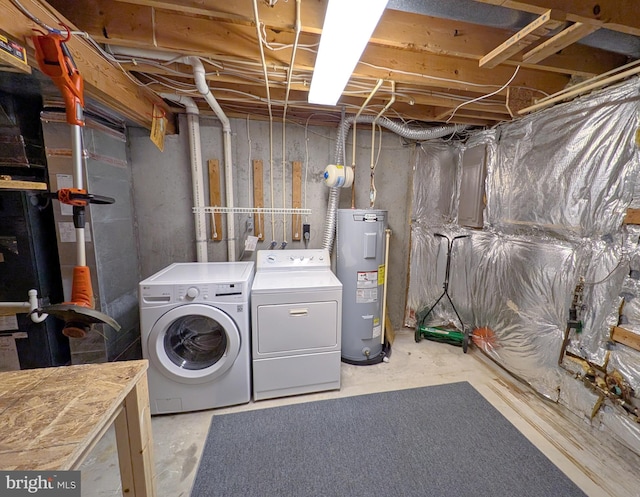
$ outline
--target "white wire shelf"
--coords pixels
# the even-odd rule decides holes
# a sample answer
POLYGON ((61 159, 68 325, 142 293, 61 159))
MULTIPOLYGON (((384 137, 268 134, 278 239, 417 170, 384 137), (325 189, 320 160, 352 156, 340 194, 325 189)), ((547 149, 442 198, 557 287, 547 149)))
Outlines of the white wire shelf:
POLYGON ((193 213, 201 213, 199 212, 210 213, 237 214, 268 214, 291 215, 311 215, 311 209, 293 208, 262 208, 228 207, 207 206, 203 207, 193 207, 193 213))

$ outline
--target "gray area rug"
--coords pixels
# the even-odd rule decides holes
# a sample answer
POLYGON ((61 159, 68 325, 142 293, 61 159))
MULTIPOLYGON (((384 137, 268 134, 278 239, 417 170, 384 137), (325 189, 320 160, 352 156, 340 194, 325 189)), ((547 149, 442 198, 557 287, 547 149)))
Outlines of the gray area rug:
POLYGON ((477 497, 569 497, 586 495, 573 483, 467 382, 336 399, 217 416, 213 417, 192 491, 191 497, 350 497, 354 496, 477 497))

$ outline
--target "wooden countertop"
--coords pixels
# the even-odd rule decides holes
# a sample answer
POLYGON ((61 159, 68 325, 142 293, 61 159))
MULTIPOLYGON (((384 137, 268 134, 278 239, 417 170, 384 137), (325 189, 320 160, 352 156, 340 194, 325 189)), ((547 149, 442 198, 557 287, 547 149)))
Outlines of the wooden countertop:
POLYGON ((118 362, 16 371, 0 373, 0 470, 59 470, 76 469, 93 446, 120 413, 125 399, 143 377, 146 381, 147 360, 118 362))

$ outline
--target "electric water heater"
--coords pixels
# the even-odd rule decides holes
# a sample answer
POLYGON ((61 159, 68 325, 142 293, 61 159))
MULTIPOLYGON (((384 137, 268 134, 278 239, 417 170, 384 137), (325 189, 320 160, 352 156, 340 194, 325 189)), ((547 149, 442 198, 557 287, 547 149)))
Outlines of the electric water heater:
POLYGON ((337 219, 336 258, 336 274, 343 286, 342 331, 342 344, 341 355, 344 362, 359 364, 373 364, 382 360, 383 344, 381 337, 384 316, 382 316, 384 279, 385 275, 384 254, 384 237, 388 211, 380 210, 348 209, 339 209, 337 219))

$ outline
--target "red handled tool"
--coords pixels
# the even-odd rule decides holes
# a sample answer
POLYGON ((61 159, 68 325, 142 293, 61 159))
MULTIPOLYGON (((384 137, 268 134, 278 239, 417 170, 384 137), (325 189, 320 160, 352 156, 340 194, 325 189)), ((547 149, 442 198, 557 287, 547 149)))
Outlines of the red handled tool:
POLYGON ((77 259, 73 274, 71 300, 61 304, 51 305, 33 312, 50 314, 66 322, 62 332, 67 336, 79 338, 84 337, 93 323, 104 323, 119 331, 121 326, 112 318, 94 309, 94 300, 90 272, 86 264, 85 237, 85 208, 88 203, 101 204, 113 203, 115 199, 90 194, 83 188, 83 176, 82 129, 84 125, 84 111, 83 80, 61 35, 52 33, 33 37, 39 69, 46 75, 50 77, 62 94, 65 104, 67 122, 71 125, 73 172, 74 187, 50 193, 49 196, 56 198, 61 202, 73 206, 73 218, 76 235, 77 259))

